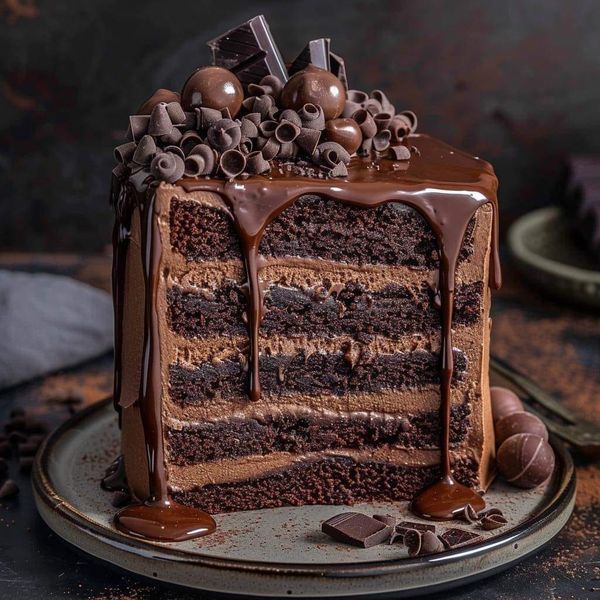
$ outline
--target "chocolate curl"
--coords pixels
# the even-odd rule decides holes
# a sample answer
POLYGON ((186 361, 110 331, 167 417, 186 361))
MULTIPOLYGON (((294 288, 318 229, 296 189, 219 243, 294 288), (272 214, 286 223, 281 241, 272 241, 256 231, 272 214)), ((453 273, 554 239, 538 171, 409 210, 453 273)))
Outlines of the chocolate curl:
POLYGON ((362 143, 358 151, 357 152, 358 155, 363 156, 368 156, 371 152, 373 144, 373 138, 365 138, 362 143))
POLYGON ((285 160, 293 158, 297 155, 298 149, 297 145, 293 142, 283 142, 280 146, 279 152, 277 154, 277 158, 285 160))
POLYGON ((321 107, 311 103, 307 103, 302 107, 298 113, 301 119, 303 127, 322 131, 325 127, 325 121, 323 111, 321 107))
POLYGON ((390 147, 391 133, 389 130, 384 130, 377 133, 373 138, 373 145, 374 149, 378 152, 384 152, 390 147))
POLYGON ((278 123, 273 120, 266 120, 261 123, 258 127, 261 136, 266 138, 271 137, 275 135, 275 131, 278 127, 278 123))
POLYGON ((351 116, 356 122, 361 130, 363 134, 363 138, 368 139, 374 137, 377 132, 377 127, 372 115, 365 109, 360 109, 351 116))
POLYGON ((290 109, 285 109, 278 115, 278 119, 280 122, 284 121, 288 121, 299 127, 303 126, 302 125, 302 121, 296 110, 290 109))
POLYGON ((228 119, 232 119, 232 116, 230 111, 228 107, 224 107, 220 109, 220 110, 222 117, 223 118, 228 119))
POLYGON ((258 150, 261 150, 264 158, 267 160, 272 160, 277 154, 279 152, 280 144, 273 136, 269 138, 258 138, 256 146, 258 150))
POLYGON ((179 143, 179 146, 182 150, 185 156, 189 155, 191 150, 197 145, 202 143, 202 139, 200 135, 195 131, 188 131, 184 133, 179 143))
POLYGON ((222 119, 209 128, 207 134, 207 138, 211 146, 222 152, 228 150, 235 148, 240 143, 241 137, 241 129, 239 124, 230 119, 222 119))
POLYGON ((339 162, 346 164, 350 163, 350 154, 339 144, 335 142, 324 142, 317 147, 315 157, 318 163, 332 169, 336 167, 339 162))
POLYGON ((373 98, 369 98, 364 104, 364 108, 374 116, 378 113, 383 112, 383 108, 380 102, 373 98))
POLYGON ((250 113, 258 113, 261 115, 261 119, 266 119, 269 114, 269 110, 274 106, 274 101, 272 97, 268 95, 263 95, 259 96, 253 96, 245 99, 242 103, 245 109, 250 113))
POLYGON ((228 178, 233 178, 241 174, 246 167, 246 159, 243 153, 235 149, 230 149, 222 153, 219 164, 222 171, 228 178))
POLYGON ((416 114, 412 111, 406 110, 399 113, 399 116, 406 118, 410 124, 410 133, 414 133, 417 128, 418 122, 416 114))
POLYGON ((243 138, 254 138, 258 136, 259 132, 257 125, 251 120, 244 116, 241 120, 240 126, 241 134, 243 138))
POLYGON ((353 114, 362 108, 362 105, 351 101, 346 101, 343 111, 341 116, 347 118, 351 118, 353 114))
POLYGON ((411 124, 407 117, 400 115, 395 115, 388 127, 392 135, 392 143, 399 143, 410 132, 411 124))
POLYGON ((150 120, 150 115, 131 115, 129 119, 128 138, 132 140, 137 142, 147 132, 150 120))
POLYGON ((268 161, 264 157, 261 151, 254 151, 249 154, 246 158, 246 170, 251 174, 260 174, 269 171, 271 167, 268 161))
POLYGON ((112 173, 113 177, 120 181, 129 173, 129 169, 128 168, 125 164, 119 163, 113 168, 112 173))
POLYGON ((348 174, 348 170, 345 164, 341 161, 330 171, 330 176, 335 177, 346 177, 348 174))
POLYGON ((116 161, 120 163, 128 163, 131 159, 136 149, 136 143, 132 141, 120 145, 114 148, 114 156, 116 161))
POLYGON ((169 134, 173 128, 173 126, 166 109, 166 103, 162 102, 153 107, 148 126, 148 134, 155 136, 161 136, 169 134))
POLYGON ((317 130, 313 129, 306 128, 302 128, 298 136, 295 141, 299 147, 303 149, 309 156, 312 156, 316 149, 319 142, 321 136, 321 132, 317 130))
POLYGON ((369 97, 376 100, 381 104, 383 112, 389 113, 393 116, 395 113, 395 107, 391 103, 384 92, 380 90, 376 89, 370 92, 369 97))
POLYGON ((211 108, 204 107, 200 107, 195 109, 198 118, 197 129, 208 129, 223 118, 221 111, 211 108))
POLYGON ((376 113, 373 118, 375 122, 378 132, 379 132, 388 128, 392 120, 393 116, 391 113, 386 112, 376 113))
POLYGON ((169 117, 173 125, 180 125, 186 122, 186 114, 179 102, 171 102, 166 105, 166 110, 169 117))
POLYGON ((253 112, 244 116, 243 119, 247 119, 253 123, 258 127, 262 119, 260 113, 258 112, 253 112))
POLYGON ((182 132, 178 129, 173 126, 171 130, 168 134, 160 136, 159 138, 163 143, 168 144, 178 144, 183 136, 182 132))
POLYGON ((278 141, 283 144, 293 142, 298 136, 300 134, 301 128, 290 121, 282 120, 275 130, 275 136, 278 141))
POLYGON ((166 152, 171 152, 179 156, 181 157, 179 158, 185 159, 185 155, 182 149, 178 146, 173 145, 169 145, 164 148, 165 153, 166 152))
POLYGON ((401 145, 393 145, 389 149, 395 160, 403 161, 411 159, 411 153, 408 147, 401 145))
POLYGON ((253 140, 249 138, 246 138, 242 137, 242 139, 239 145, 239 147, 240 151, 247 155, 253 151, 254 145, 253 140))
POLYGON ((170 183, 174 183, 182 177, 185 169, 183 160, 175 154, 168 152, 161 152, 155 156, 151 163, 151 173, 158 179, 170 183))
POLYGON ((283 81, 274 75, 267 75, 262 78, 259 84, 250 83, 248 86, 248 91, 249 95, 257 96, 264 95, 270 95, 277 101, 283 87, 283 81))
POLYGON ((200 156, 204 162, 204 169, 200 173, 200 175, 208 175, 213 172, 217 164, 218 158, 218 154, 216 151, 206 144, 199 144, 190 151, 188 158, 192 156, 200 156))
POLYGON ((157 152, 156 144, 152 136, 148 135, 144 135, 141 139, 136 148, 132 158, 133 162, 139 165, 144 165, 148 164, 157 152))
POLYGON ((347 100, 350 102, 361 105, 362 108, 369 99, 369 97, 364 91, 357 90, 351 89, 353 90, 348 90, 347 95, 347 100))

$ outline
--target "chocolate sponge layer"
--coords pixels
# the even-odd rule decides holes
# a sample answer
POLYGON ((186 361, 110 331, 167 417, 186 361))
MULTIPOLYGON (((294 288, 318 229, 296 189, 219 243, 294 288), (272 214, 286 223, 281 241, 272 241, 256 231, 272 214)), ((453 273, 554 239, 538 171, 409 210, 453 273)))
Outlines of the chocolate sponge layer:
MULTIPOLYGON (((325 288, 301 289, 295 287, 271 286, 265 293, 265 314, 261 326, 261 333, 313 337, 329 337, 341 335, 380 335, 392 338, 417 332, 429 333, 441 329, 440 313, 433 303, 433 292, 426 284, 420 288, 408 288, 394 283, 372 292, 357 282, 349 282, 340 290, 330 294, 325 288)), ((233 281, 220 288, 204 293, 184 291, 176 286, 168 291, 168 319, 171 330, 186 338, 202 337, 214 335, 244 335, 248 333, 244 318, 246 297, 239 285, 233 281)), ((479 318, 483 283, 475 283, 458 286, 455 300, 454 324, 470 325, 479 318)))
MULTIPOLYGON (((332 417, 313 415, 278 414, 254 419, 233 418, 216 422, 207 422, 178 429, 168 429, 167 434, 170 450, 170 460, 176 465, 184 465, 252 455, 263 455, 278 451, 302 453, 345 448, 356 449, 373 448, 387 444, 407 448, 439 447, 440 425, 439 410, 431 412, 408 414, 404 417, 387 418, 382 416, 371 417, 364 413, 332 417)), ((470 408, 467 403, 452 407, 451 444, 455 445, 466 439, 469 423, 470 408)))
MULTIPOLYGON (((230 511, 318 504, 352 505, 360 502, 410 500, 424 487, 440 477, 440 466, 410 467, 380 462, 358 462, 348 457, 336 457, 310 462, 299 463, 285 470, 265 477, 230 483, 212 484, 198 488, 173 492, 173 498, 180 503, 201 508, 213 514, 230 511)), ((467 486, 477 487, 477 466, 473 461, 464 459, 453 462, 453 473, 457 480, 467 486)))
MULTIPOLYGON (((296 256, 362 264, 402 265, 432 269, 438 266, 437 242, 428 224, 416 211, 395 203, 368 210, 313 196, 304 196, 288 208, 267 227, 259 249, 262 255, 275 257, 296 256)), ((190 261, 241 258, 238 235, 230 218, 223 210, 202 205, 196 202, 172 198, 170 207, 171 243, 173 249, 190 261)), ((473 252, 473 222, 466 232, 461 261, 473 252)))
MULTIPOLYGON (((350 353, 322 353, 286 355, 260 355, 260 376, 263 396, 282 396, 299 393, 307 395, 344 395, 350 393, 370 393, 388 390, 411 388, 439 383, 439 355, 421 350, 411 352, 401 352, 393 354, 362 355, 356 364, 350 353)), ((238 398, 246 393, 247 377, 246 365, 241 361, 223 360, 216 364, 205 363, 193 368, 172 363, 169 368, 169 391, 171 399, 181 404, 210 402, 214 398, 238 398)), ((455 380, 463 377, 467 366, 466 356, 461 352, 455 350, 455 380)))

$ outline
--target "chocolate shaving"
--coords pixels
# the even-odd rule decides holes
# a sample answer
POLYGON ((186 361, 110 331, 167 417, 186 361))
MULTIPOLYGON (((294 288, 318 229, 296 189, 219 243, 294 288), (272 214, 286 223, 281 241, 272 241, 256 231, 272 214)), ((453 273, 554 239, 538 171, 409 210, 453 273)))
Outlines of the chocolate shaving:
POLYGON ((373 138, 373 148, 378 152, 384 152, 390 147, 391 133, 389 130, 384 130, 377 133, 373 138))
POLYGON ((150 115, 133 115, 129 117, 129 122, 128 137, 132 140, 137 142, 147 132, 150 120, 150 115))
POLYGON ((241 139, 241 129, 239 124, 230 119, 221 119, 209 128, 207 135, 207 139, 209 142, 216 150, 223 151, 229 150, 237 147, 241 139))
POLYGON ((383 91, 376 89, 371 92, 369 96, 372 99, 374 99, 379 102, 384 112, 389 113, 393 116, 395 113, 395 109, 383 91))
POLYGON ((155 155, 157 151, 156 143, 151 135, 144 135, 139 142, 132 157, 133 162, 139 165, 144 165, 149 164, 152 159, 155 155))
POLYGON ((292 142, 297 138, 300 133, 301 129, 298 125, 286 120, 282 120, 276 128, 274 133, 277 140, 282 144, 292 142))
POLYGON ((136 149, 136 143, 132 141, 120 145, 114 148, 114 157, 117 162, 126 164, 131 160, 133 156, 136 149))
POLYGON ((148 126, 148 134, 155 136, 161 136, 169 134, 173 130, 173 126, 166 109, 166 103, 162 102, 156 105, 152 110, 148 126))
POLYGON ((314 154, 318 144, 321 136, 321 132, 317 130, 303 127, 295 141, 301 149, 302 148, 310 157, 314 154))
POLYGON ((377 126, 373 117, 367 110, 363 108, 355 112, 352 117, 356 122, 359 126, 363 135, 363 140, 371 138, 375 136, 377 132, 377 126))
POLYGON ((311 103, 307 103, 302 107, 298 113, 303 127, 322 131, 325 127, 325 120, 322 108, 321 107, 311 103))
POLYGON ((185 112, 181 106, 180 102, 169 102, 166 106, 166 110, 172 124, 175 125, 179 125, 185 123, 187 118, 185 112))
POLYGON ((401 145, 390 146, 389 150, 392 154, 394 159, 403 161, 411 159, 411 153, 409 149, 405 146, 401 145))
POLYGON ((248 154, 246 158, 246 168, 249 173, 254 174, 260 174, 269 171, 271 167, 268 161, 264 157, 261 151, 255 151, 248 154))
POLYGON ((177 155, 170 152, 159 152, 152 161, 150 168, 153 175, 158 179, 169 183, 173 183, 180 179, 184 173, 184 161, 177 155))
POLYGON ((229 149, 222 154, 220 158, 219 164, 222 171, 228 178, 233 178, 242 173, 246 166, 246 159, 243 153, 235 149, 229 149))

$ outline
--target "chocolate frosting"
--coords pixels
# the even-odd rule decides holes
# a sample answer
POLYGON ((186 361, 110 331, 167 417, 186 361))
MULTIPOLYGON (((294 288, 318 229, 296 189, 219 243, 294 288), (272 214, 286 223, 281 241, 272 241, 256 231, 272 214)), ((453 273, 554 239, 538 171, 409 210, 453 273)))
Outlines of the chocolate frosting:
MULTIPOLYGON (((263 311, 263 300, 260 281, 261 257, 258 250, 267 225, 302 196, 312 194, 366 209, 374 208, 388 202, 402 203, 416 209, 429 224, 437 239, 440 262, 438 288, 442 318, 441 413, 443 435, 441 445, 443 477, 413 501, 413 511, 426 518, 449 519, 462 512, 468 503, 479 511, 486 505, 478 494, 454 481, 450 456, 450 389, 454 367, 452 332, 456 266, 467 226, 479 207, 489 203, 493 207, 494 223, 491 252, 490 287, 498 288, 501 280, 498 252, 497 181, 490 165, 422 134, 408 139, 418 150, 408 166, 389 160, 354 157, 348 166, 348 176, 343 180, 323 179, 307 177, 285 169, 273 169, 266 175, 255 175, 244 180, 182 179, 178 184, 188 192, 203 191, 218 193, 229 207, 241 242, 246 272, 249 303, 248 314, 248 330, 250 342, 249 397, 253 402, 261 398, 259 371, 259 332, 263 311)), ((118 194, 114 197, 117 207, 117 222, 114 235, 115 251, 114 281, 116 329, 115 398, 119 398, 121 375, 120 342, 123 328, 122 315, 125 252, 132 210, 141 210, 144 233, 142 250, 146 288, 144 366, 138 402, 141 411, 149 469, 150 497, 147 504, 125 508, 117 519, 117 525, 130 533, 156 539, 156 519, 162 519, 171 537, 162 531, 160 539, 184 539, 190 534, 177 529, 175 522, 187 530, 193 519, 189 509, 178 505, 169 499, 164 460, 161 408, 160 363, 157 321, 156 284, 161 254, 160 237, 154 210, 154 184, 139 173, 131 179, 139 183, 134 194, 118 194), (171 518, 178 510, 185 514, 181 521, 171 518), (163 520, 169 510, 169 519, 163 520)), ((197 510, 198 536, 208 533, 214 525, 205 513, 197 510)))

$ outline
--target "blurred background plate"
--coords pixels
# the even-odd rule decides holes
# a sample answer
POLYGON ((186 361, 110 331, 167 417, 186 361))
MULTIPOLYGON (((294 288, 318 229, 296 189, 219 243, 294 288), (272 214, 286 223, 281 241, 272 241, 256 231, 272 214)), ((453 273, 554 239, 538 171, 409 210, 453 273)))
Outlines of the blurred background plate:
POLYGON ((533 283, 555 297, 568 302, 591 307, 600 307, 600 272, 594 265, 583 249, 577 246, 564 216, 559 207, 546 207, 526 214, 514 223, 508 233, 508 245, 519 269, 533 283))

